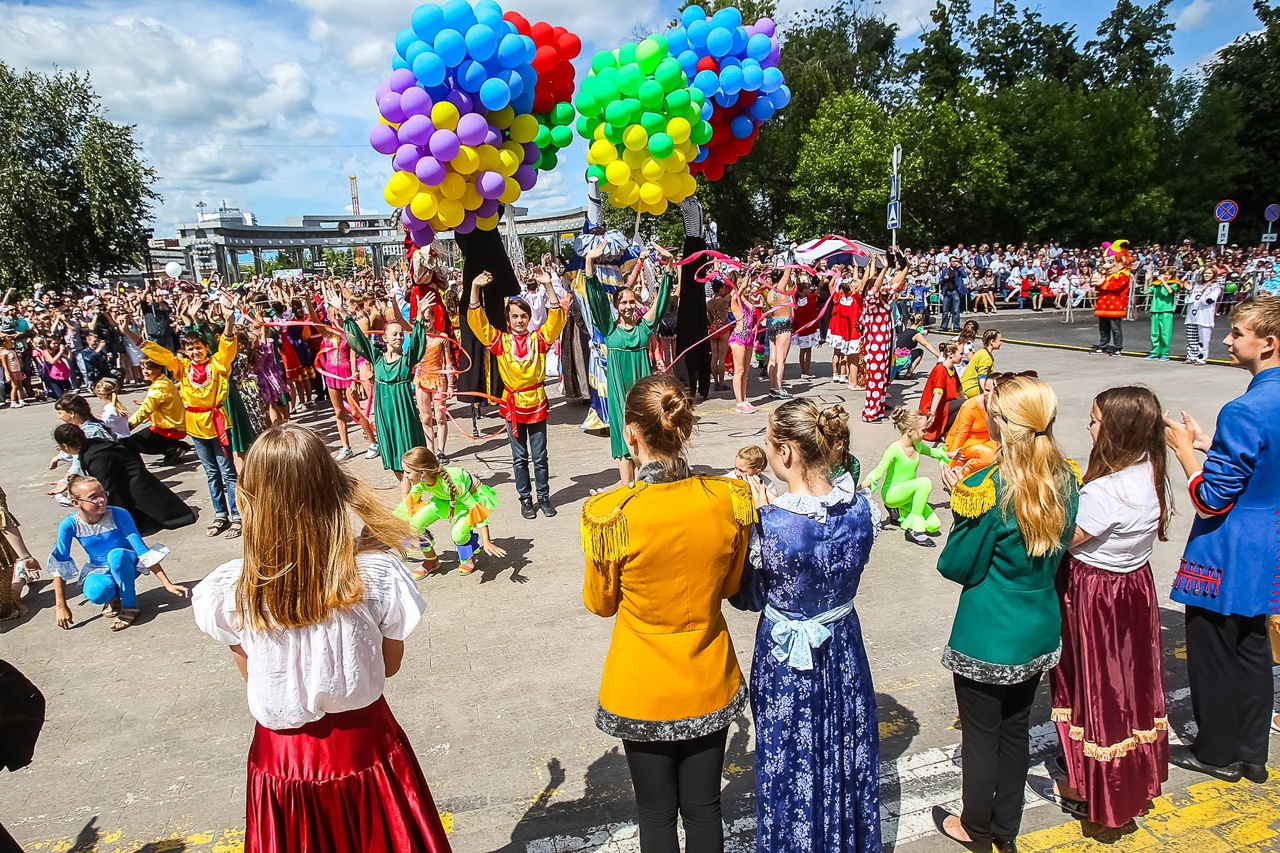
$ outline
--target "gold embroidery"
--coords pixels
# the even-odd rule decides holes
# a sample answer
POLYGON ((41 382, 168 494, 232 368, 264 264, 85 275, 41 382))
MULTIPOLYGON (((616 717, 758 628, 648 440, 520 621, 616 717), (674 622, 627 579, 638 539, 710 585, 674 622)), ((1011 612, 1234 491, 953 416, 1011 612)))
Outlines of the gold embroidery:
MULTIPOLYGON (((1085 741, 1083 727, 1073 726, 1069 727, 1068 735, 1070 739, 1081 743, 1084 756, 1099 761, 1109 761, 1126 756, 1141 744, 1148 744, 1156 742, 1161 731, 1168 731, 1168 717, 1161 717, 1153 720, 1152 728, 1145 730, 1133 729, 1130 737, 1113 745, 1104 747, 1089 741, 1085 741)), ((1051 711, 1053 722, 1069 722, 1072 713, 1070 709, 1056 708, 1051 711)))
POLYGON ((970 518, 977 518, 995 506, 997 496, 995 484, 991 478, 994 467, 989 470, 979 483, 972 485, 965 481, 958 482, 952 491, 951 504, 952 510, 958 515, 970 518))

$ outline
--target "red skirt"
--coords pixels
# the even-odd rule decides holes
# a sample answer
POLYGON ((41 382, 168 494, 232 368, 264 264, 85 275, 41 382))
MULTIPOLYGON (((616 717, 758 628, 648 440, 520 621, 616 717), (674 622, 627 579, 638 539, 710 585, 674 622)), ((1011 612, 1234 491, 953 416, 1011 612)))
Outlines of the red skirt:
POLYGON ((1070 557, 1062 565, 1055 580, 1062 607, 1062 653, 1059 665, 1050 672, 1053 715, 1064 750, 1071 784, 1088 800, 1090 821, 1110 827, 1123 827, 1134 817, 1145 815, 1168 777, 1168 723, 1162 673, 1159 609, 1150 566, 1125 574, 1102 570, 1070 557))
POLYGON ((450 845, 425 779, 409 741, 382 697, 364 709, 327 715, 298 729, 276 731, 257 725, 248 760, 246 853, 369 853, 373 851, 448 853, 450 845))

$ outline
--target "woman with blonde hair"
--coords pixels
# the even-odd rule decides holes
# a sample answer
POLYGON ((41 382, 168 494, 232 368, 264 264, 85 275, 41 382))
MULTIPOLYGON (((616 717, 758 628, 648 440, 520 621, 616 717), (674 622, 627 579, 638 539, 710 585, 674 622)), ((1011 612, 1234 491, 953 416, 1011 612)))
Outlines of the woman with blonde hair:
POLYGON ((246 851, 450 851, 449 842, 413 749, 382 695, 386 679, 400 671, 406 638, 421 620, 425 606, 401 560, 382 546, 398 551, 409 535, 408 526, 387 510, 369 486, 343 471, 318 435, 299 425, 284 422, 264 432, 248 452, 238 494, 244 526, 244 558, 221 565, 195 588, 193 608, 198 628, 228 647, 247 685, 249 710, 258 722, 248 758, 246 851))
POLYGON ((958 817, 937 806, 932 815, 940 833, 974 850, 1014 851, 1022 817, 1024 785, 1030 761, 1028 721, 1041 675, 1058 662, 1061 650, 1061 620, 1055 581, 1058 566, 1074 532, 1078 498, 1078 469, 1064 457, 1052 433, 1058 400, 1050 387, 1035 377, 1015 376, 997 383, 988 400, 988 422, 992 439, 1002 442, 994 463, 957 483, 951 498, 955 521, 937 565, 941 575, 964 586, 942 662, 953 674, 962 733, 963 767, 963 813, 958 817))

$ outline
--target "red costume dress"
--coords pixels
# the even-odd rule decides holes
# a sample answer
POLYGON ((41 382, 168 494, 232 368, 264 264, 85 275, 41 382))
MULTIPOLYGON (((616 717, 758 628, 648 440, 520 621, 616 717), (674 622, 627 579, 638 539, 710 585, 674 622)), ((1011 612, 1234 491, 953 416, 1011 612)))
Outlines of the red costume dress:
POLYGON ((862 415, 863 422, 877 422, 884 416, 889 363, 893 342, 892 322, 889 304, 890 294, 886 287, 880 290, 863 292, 862 311, 859 325, 861 333, 861 349, 865 374, 866 399, 862 415))
POLYGON ((932 369, 927 379, 919 405, 920 410, 929 416, 935 396, 941 398, 926 424, 923 436, 925 441, 937 441, 945 434, 948 417, 949 404, 958 397, 959 389, 957 374, 953 368, 949 368, 940 361, 932 369))
POLYGON ((1100 342, 1094 350, 1111 354, 1119 353, 1123 346, 1122 320, 1127 316, 1130 288, 1132 257, 1125 245, 1128 241, 1118 240, 1104 247, 1109 267, 1099 285, 1094 313, 1099 322, 1100 342))

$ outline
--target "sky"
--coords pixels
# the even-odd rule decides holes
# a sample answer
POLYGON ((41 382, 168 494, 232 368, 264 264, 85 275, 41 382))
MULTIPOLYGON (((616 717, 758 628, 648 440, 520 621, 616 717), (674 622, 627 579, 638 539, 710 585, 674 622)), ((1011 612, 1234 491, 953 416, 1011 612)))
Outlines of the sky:
MULTIPOLYGON (((88 72, 111 120, 134 125, 145 158, 159 173, 157 189, 165 199, 154 212, 156 237, 175 235, 177 223, 194 221, 199 201, 253 212, 261 224, 280 224, 289 216, 350 211, 349 175, 358 176, 362 213, 387 212, 382 194, 391 162, 368 147, 368 131, 378 116, 372 93, 389 73, 396 32, 407 25, 416 3, 403 0, 149 0, 129 3, 81 0, 0 0, 0 60, 13 67, 49 73, 58 68, 88 72)), ((674 16, 677 0, 598 0, 568 4, 559 0, 500 0, 505 8, 573 30, 585 43, 577 64, 580 80, 594 51, 612 48, 640 33, 661 31, 674 16)), ((1170 11, 1178 26, 1173 41, 1175 70, 1191 70, 1211 59, 1218 49, 1259 26, 1248 0, 1175 0, 1170 11)), ((576 145, 555 172, 540 174, 538 185, 517 203, 538 213, 582 205, 585 145, 576 145)), ((1034 5, 1046 20, 1075 22, 1083 43, 1114 5, 1114 0, 1042 0, 1034 5)), ((895 0, 883 7, 888 18, 901 26, 900 46, 910 50, 927 19, 934 0, 895 0)), ((813 4, 810 0, 779 0, 778 22, 813 4)))

